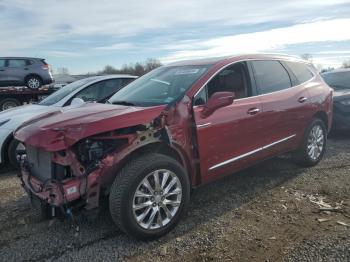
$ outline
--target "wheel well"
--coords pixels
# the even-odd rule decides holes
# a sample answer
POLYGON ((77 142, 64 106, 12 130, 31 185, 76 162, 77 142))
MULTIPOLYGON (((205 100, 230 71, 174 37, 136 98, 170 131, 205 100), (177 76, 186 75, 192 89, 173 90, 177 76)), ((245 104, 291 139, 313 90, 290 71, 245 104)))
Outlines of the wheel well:
POLYGON ((117 169, 114 170, 115 173, 122 168, 132 159, 151 152, 154 153, 158 153, 163 154, 172 158, 179 162, 179 163, 186 171, 191 182, 192 183, 191 175, 191 171, 189 167, 188 160, 189 159, 185 159, 186 157, 187 156, 182 156, 181 153, 167 144, 163 142, 156 142, 141 147, 132 152, 128 155, 118 164, 117 169))
POLYGON ((314 117, 319 119, 323 121, 325 124, 328 131, 328 118, 327 114, 323 111, 321 111, 317 112, 314 116, 314 117))
POLYGON ((33 73, 30 74, 25 77, 25 83, 29 77, 34 76, 39 78, 42 83, 43 81, 43 80, 41 76, 37 74, 33 73))
POLYGON ((1 157, 2 163, 8 163, 9 159, 8 158, 8 149, 11 142, 13 140, 13 136, 11 135, 7 137, 2 146, 1 151, 1 157))

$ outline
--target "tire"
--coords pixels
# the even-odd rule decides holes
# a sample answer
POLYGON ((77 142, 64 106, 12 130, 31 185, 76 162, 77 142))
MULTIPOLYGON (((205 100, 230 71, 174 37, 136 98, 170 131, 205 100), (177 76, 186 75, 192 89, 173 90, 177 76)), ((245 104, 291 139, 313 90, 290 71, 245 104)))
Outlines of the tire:
POLYGON ((326 149, 327 141, 327 129, 325 123, 321 120, 315 117, 307 128, 305 132, 303 140, 299 148, 294 152, 293 157, 294 162, 301 166, 306 167, 311 167, 317 165, 323 157, 326 149), (311 148, 314 148, 313 141, 314 143, 313 137, 319 136, 315 133, 317 129, 323 133, 319 135, 323 138, 322 148, 320 148, 321 142, 317 143, 317 150, 315 151, 311 148))
POLYGON ((17 159, 18 146, 21 144, 24 146, 24 145, 17 140, 15 139, 13 139, 10 143, 8 149, 8 156, 9 162, 13 167, 18 168, 19 168, 19 163, 17 159))
POLYGON ((25 81, 25 85, 30 89, 34 90, 38 90, 42 85, 42 81, 40 77, 34 75, 32 76, 28 76, 25 81))
POLYGON ((112 186, 109 198, 109 209, 114 222, 122 231, 135 238, 142 240, 150 240, 158 238, 166 234, 175 227, 183 215, 188 205, 190 197, 190 185, 188 176, 182 166, 174 159, 161 154, 152 153, 147 155, 143 155, 128 162, 119 172, 112 186), (136 191, 143 193, 145 189, 143 182, 147 179, 152 188, 155 188, 155 182, 153 174, 155 170, 160 171, 156 174, 158 175, 160 188, 156 189, 165 191, 154 191, 154 195, 147 190, 148 197, 144 197, 136 196, 136 191), (146 205, 145 198, 148 202, 153 201, 152 205, 147 205, 144 209, 134 210, 134 202, 143 200, 146 205), (173 180, 177 183, 169 188, 169 192, 175 193, 170 196, 163 197, 163 193, 168 192, 167 188, 173 180), (148 213, 141 222, 137 222, 136 215, 146 213, 148 208, 148 213), (164 202, 170 200, 179 204, 176 206, 166 203, 165 206, 169 213, 165 213, 164 202), (158 212, 152 219, 151 217, 154 212, 158 212), (150 221, 150 226, 144 226, 150 221), (167 171, 168 173, 167 179, 165 179, 167 171), (156 220, 158 223, 151 223, 156 220), (164 180, 166 183, 162 186, 164 180), (160 224, 159 218, 162 222, 160 224))
POLYGON ((0 109, 1 109, 0 111, 2 111, 15 107, 20 106, 21 104, 21 102, 19 100, 11 98, 7 98, 2 100, 1 99, 0 105, 0 109))

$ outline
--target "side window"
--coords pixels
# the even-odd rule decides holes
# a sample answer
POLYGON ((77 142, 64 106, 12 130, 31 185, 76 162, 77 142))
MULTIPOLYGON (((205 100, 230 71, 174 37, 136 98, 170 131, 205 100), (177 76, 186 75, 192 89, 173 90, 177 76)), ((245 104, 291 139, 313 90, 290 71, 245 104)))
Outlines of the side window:
POLYGON ((311 79, 313 76, 312 72, 309 70, 307 65, 302 63, 285 61, 287 62, 284 62, 290 69, 294 74, 298 80, 299 84, 303 83, 311 79))
POLYGON ((14 68, 18 68, 26 66, 26 60, 18 59, 9 59, 8 62, 8 67, 14 68))
POLYGON ((286 69, 282 65, 279 61, 274 61, 265 60, 261 61, 254 61, 252 62, 254 70, 256 80, 258 87, 259 94, 265 94, 286 89, 291 87, 291 81, 288 73, 286 69))
POLYGON ((200 105, 205 104, 212 95, 217 92, 223 92, 227 91, 230 92, 234 92, 236 99, 244 98, 251 95, 247 69, 245 62, 240 62, 227 67, 221 71, 202 89, 200 93, 197 94, 194 101, 194 105, 200 105))
POLYGON ((6 61, 5 59, 0 59, 0 68, 3 67, 5 67, 6 61))
POLYGON ((120 79, 110 79, 112 80, 107 80, 96 83, 91 85, 87 87, 76 95, 75 98, 80 98, 86 102, 103 102, 119 90, 122 86, 122 80, 120 79))

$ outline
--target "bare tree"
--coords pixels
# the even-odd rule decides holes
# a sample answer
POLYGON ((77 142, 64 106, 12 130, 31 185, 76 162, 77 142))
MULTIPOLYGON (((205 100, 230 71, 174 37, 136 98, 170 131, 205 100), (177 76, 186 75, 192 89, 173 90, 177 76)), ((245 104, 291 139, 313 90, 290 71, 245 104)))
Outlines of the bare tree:
POLYGON ((301 57, 302 58, 305 60, 306 60, 312 63, 313 59, 313 56, 311 54, 305 53, 306 54, 302 54, 301 57))
POLYGON ((346 61, 344 61, 342 65, 343 68, 350 68, 350 60, 346 61))
POLYGON ((56 69, 56 74, 69 75, 69 71, 68 68, 64 67, 60 67, 56 69))
POLYGON ((125 64, 119 69, 117 69, 110 65, 105 66, 105 68, 101 71, 97 73, 99 74, 129 74, 139 76, 143 75, 158 67, 162 65, 159 60, 151 58, 150 58, 143 62, 139 62, 127 64, 125 64))

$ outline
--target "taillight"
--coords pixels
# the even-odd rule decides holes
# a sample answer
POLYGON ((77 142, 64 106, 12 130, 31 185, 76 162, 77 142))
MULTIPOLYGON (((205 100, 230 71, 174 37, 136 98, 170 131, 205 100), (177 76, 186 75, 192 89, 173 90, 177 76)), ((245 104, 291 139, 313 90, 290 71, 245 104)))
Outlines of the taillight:
POLYGON ((42 65, 42 69, 47 70, 49 70, 49 65, 42 65))

